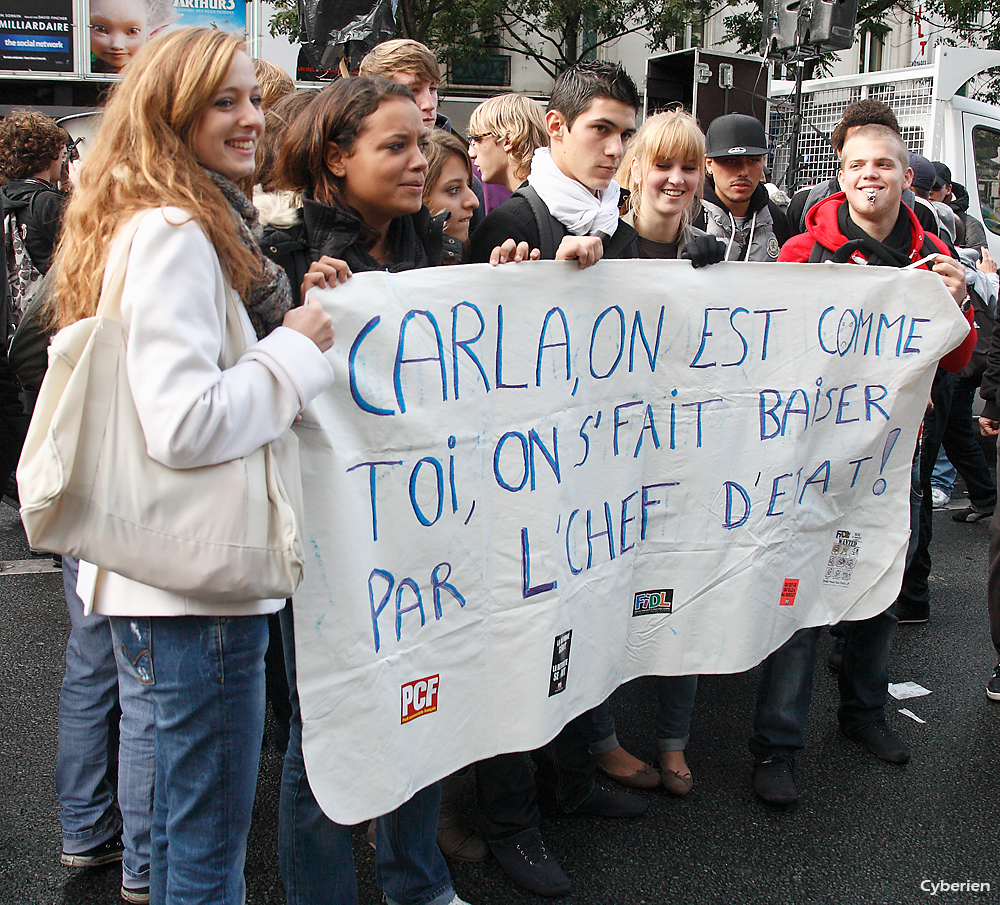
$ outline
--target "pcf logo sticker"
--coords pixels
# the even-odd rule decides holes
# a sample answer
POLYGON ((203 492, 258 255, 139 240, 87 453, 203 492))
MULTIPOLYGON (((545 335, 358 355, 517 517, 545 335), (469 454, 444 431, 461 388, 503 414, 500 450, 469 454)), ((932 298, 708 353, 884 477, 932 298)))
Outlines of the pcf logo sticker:
POLYGON ((405 724, 411 720, 437 710, 437 700, 439 685, 439 673, 401 686, 401 724, 405 724))

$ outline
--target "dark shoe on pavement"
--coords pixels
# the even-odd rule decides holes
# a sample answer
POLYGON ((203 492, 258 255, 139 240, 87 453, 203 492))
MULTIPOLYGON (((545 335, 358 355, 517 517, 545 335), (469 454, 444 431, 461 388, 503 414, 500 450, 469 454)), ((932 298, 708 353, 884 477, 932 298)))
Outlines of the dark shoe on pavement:
POLYGON ((466 862, 475 863, 485 861, 489 856, 489 850, 484 839, 472 830, 457 809, 447 809, 442 806, 438 824, 437 841, 439 849, 447 857, 466 862))
POLYGON ((615 775, 599 764, 597 768, 603 775, 620 784, 627 787, 647 790, 657 788, 660 783, 660 772, 649 764, 643 763, 640 769, 625 775, 615 775))
POLYGON ((992 700, 996 700, 1000 701, 1000 665, 999 663, 987 684, 987 696, 992 700))
POLYGON ((594 816, 610 818, 627 818, 640 816, 647 811, 647 802, 639 796, 618 790, 606 789, 595 783, 592 791, 578 806, 566 813, 571 816, 594 816))
POLYGON ((780 755, 773 755, 753 767, 753 787, 759 797, 770 804, 782 806, 792 805, 798 802, 798 794, 794 780, 794 771, 792 763, 788 758, 780 755))
POLYGON ((122 861, 123 845, 120 835, 117 835, 92 848, 80 853, 71 854, 63 852, 60 860, 62 865, 69 867, 82 868, 91 868, 122 861))
POLYGON ((895 603, 895 614, 900 624, 919 624, 928 622, 929 618, 929 602, 918 602, 898 599, 895 603))
POLYGON ((551 897, 566 895, 570 892, 571 883, 568 877, 547 851, 542 836, 537 828, 532 827, 506 839, 487 841, 488 846, 509 879, 519 886, 537 895, 551 897))
POLYGON ((149 887, 135 888, 129 888, 122 885, 120 892, 120 896, 123 902, 129 903, 129 905, 148 905, 150 898, 150 894, 149 887))
POLYGON ((909 762, 911 755, 909 750, 901 738, 883 722, 876 722, 866 726, 856 733, 846 736, 862 745, 879 758, 887 762, 897 764, 905 764, 909 762))
POLYGON ((968 507, 952 512, 952 519, 958 522, 972 523, 993 517, 993 507, 986 509, 981 509, 971 504, 968 507))

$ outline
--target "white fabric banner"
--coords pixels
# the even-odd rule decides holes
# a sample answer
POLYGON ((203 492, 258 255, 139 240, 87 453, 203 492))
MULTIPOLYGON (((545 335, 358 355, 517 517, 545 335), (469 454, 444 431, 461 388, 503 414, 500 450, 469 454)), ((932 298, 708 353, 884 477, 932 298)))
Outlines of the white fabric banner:
POLYGON ((585 271, 561 262, 439 268, 400 274, 366 273, 320 295, 336 323, 335 386, 309 406, 299 426, 306 507, 307 574, 294 599, 298 681, 309 782, 323 810, 346 825, 386 812, 432 781, 495 753, 534 749, 633 676, 739 672, 757 664, 801 627, 872 616, 891 604, 900 585, 908 534, 911 460, 937 360, 966 336, 967 324, 936 274, 850 265, 720 264, 702 270, 674 261, 604 261, 585 271))

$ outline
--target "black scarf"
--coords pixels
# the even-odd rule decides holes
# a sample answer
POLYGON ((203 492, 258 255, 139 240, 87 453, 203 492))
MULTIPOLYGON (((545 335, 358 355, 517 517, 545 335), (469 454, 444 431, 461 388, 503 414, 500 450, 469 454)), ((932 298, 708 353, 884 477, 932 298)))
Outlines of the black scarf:
POLYGON ((845 200, 838 209, 837 217, 839 230, 849 241, 836 252, 835 261, 846 262, 854 250, 860 250, 867 259, 869 265, 903 267, 910 264, 911 232, 911 223, 908 211, 904 205, 900 204, 897 220, 891 232, 883 242, 876 240, 855 223, 849 216, 849 203, 845 200))
POLYGON ((261 265, 262 277, 249 291, 249 297, 242 300, 258 339, 262 338, 281 325, 284 314, 294 306, 290 284, 284 270, 262 254, 259 243, 262 233, 257 211, 249 198, 230 180, 211 170, 205 171, 232 207, 240 236, 244 244, 254 255, 261 265))

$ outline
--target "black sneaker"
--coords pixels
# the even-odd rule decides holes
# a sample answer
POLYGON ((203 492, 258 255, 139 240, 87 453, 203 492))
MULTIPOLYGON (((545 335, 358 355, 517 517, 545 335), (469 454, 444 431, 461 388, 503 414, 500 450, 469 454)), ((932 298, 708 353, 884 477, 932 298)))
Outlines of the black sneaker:
POLYGON ((148 886, 140 888, 131 888, 127 887, 123 884, 120 890, 120 897, 122 901, 131 905, 148 905, 150 898, 150 891, 148 886))
POLYGON ((498 840, 487 840, 490 849, 508 878, 521 887, 540 896, 553 897, 569 894, 572 882, 547 851, 539 829, 532 827, 510 838, 498 840))
POLYGON ((992 518, 993 514, 993 507, 986 509, 980 509, 970 503, 968 507, 952 512, 952 519, 958 522, 973 523, 986 519, 992 518))
POLYGON ((788 806, 798 802, 798 794, 794 779, 794 768, 790 759, 781 755, 772 755, 762 762, 755 764, 753 771, 753 787, 758 796, 771 805, 788 806))
POLYGON ((929 618, 929 602, 918 602, 901 599, 897 599, 895 603, 895 614, 900 624, 920 624, 928 622, 929 618))
POLYGON ((899 736, 883 722, 876 722, 864 727, 859 731, 849 735, 844 733, 849 738, 857 742, 883 761, 900 765, 908 763, 911 757, 909 749, 899 736))
POLYGON ((123 845, 121 837, 117 835, 98 845, 83 852, 71 854, 64 851, 60 859, 62 865, 77 868, 93 868, 122 860, 123 850, 123 845))
POLYGON ((989 680, 987 684, 987 695, 990 700, 1000 700, 1000 664, 998 664, 993 675, 989 680))

